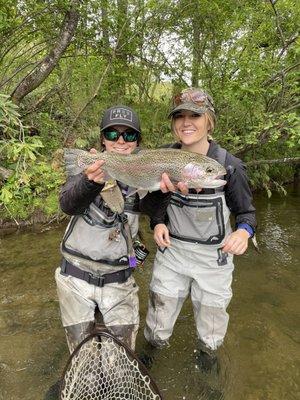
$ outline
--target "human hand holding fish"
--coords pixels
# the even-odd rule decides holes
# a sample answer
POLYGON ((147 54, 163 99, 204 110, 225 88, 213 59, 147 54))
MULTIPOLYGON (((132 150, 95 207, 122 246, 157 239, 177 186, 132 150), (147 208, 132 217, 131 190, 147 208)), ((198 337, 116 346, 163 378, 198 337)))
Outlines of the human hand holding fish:
MULTIPOLYGON (((104 183, 105 181, 104 176, 105 178, 105 173, 101 168, 101 166, 106 162, 103 160, 97 160, 92 164, 87 167, 84 171, 85 174, 90 181, 93 181, 100 184, 104 183)), ((90 151, 91 154, 97 154, 97 150, 93 148, 90 151)))
MULTIPOLYGON (((142 192, 159 190, 163 172, 166 173, 172 185, 178 183, 178 188, 183 187, 180 183, 184 183, 186 188, 213 188, 224 186, 227 182, 219 178, 226 174, 225 168, 216 161, 206 156, 199 154, 176 149, 171 149, 161 148, 154 150, 142 150, 134 154, 127 155, 109 152, 95 153, 87 152, 83 150, 73 149, 65 149, 65 164, 68 175, 74 175, 83 170, 89 173, 88 167, 93 165, 98 160, 105 160, 105 164, 101 164, 102 168, 106 175, 105 180, 109 178, 117 180, 127 185, 132 188, 136 188, 142 196, 142 192)), ((103 179, 104 175, 96 177, 98 165, 96 163, 91 170, 92 178, 99 180, 103 179)))
MULTIPOLYGON (((167 173, 163 173, 161 178, 160 185, 160 189, 163 193, 172 192, 178 190, 184 194, 185 195, 187 195, 189 193, 189 189, 187 184, 183 182, 178 182, 177 184, 173 184, 170 179, 167 173)), ((198 192, 202 191, 202 188, 197 188, 196 190, 198 194, 198 192)))

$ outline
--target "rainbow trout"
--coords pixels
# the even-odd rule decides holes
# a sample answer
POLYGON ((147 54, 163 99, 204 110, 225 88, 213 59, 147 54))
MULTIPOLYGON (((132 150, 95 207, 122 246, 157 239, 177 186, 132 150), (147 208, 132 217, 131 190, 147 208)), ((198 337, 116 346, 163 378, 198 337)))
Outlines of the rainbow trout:
POLYGON ((98 160, 106 161, 102 168, 107 173, 107 179, 115 179, 141 192, 154 191, 159 189, 162 173, 167 173, 171 181, 176 184, 180 181, 186 183, 189 188, 216 188, 225 185, 226 181, 218 177, 226 175, 226 169, 215 160, 203 155, 177 149, 165 148, 151 150, 141 150, 136 153, 128 155, 110 152, 101 152, 93 154, 83 150, 75 149, 64 149, 65 165, 68 175, 73 175, 80 172, 98 160))

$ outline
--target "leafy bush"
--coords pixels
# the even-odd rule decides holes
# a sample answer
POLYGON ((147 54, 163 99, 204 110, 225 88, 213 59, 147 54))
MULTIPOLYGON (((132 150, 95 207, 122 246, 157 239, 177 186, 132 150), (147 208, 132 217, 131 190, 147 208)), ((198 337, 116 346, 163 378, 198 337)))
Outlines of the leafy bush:
POLYGON ((53 170, 51 166, 50 157, 42 156, 38 151, 44 147, 40 136, 27 136, 28 131, 26 126, 24 127, 19 117, 18 108, 11 102, 7 96, 0 95, 0 101, 2 138, 0 142, 1 147, 0 158, 2 164, 13 172, 6 182, 2 184, 0 191, 0 218, 8 218, 27 219, 37 208, 48 216, 58 213, 57 191, 63 180, 63 176, 62 172, 53 170))

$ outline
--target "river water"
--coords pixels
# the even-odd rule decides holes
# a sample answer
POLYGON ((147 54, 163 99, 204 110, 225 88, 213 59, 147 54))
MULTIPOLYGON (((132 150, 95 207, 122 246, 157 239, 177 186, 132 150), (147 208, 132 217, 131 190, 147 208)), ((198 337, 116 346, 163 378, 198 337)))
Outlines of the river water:
MULTIPOLYGON (((234 295, 229 307, 230 321, 225 342, 220 351, 220 376, 200 372, 195 362, 196 336, 190 300, 185 304, 176 325, 169 348, 156 354, 151 372, 166 400, 300 400, 300 343, 299 286, 300 248, 300 191, 292 188, 286 197, 275 194, 269 199, 263 194, 255 195, 259 226, 257 238, 262 252, 257 253, 251 245, 245 256, 236 257, 233 287, 234 295)), ((44 227, 41 233, 39 229, 23 232, 15 232, 0 238, 0 272, 1 276, 0 311, 0 400, 43 400, 50 386, 59 378, 68 357, 68 353, 63 330, 61 324, 53 274, 60 260, 58 248, 65 226, 55 228, 44 227)), ((147 307, 148 287, 155 248, 146 218, 141 228, 147 239, 151 254, 143 270, 135 272, 135 276, 140 288, 141 327, 138 338, 137 352, 145 348, 142 332, 147 307)))

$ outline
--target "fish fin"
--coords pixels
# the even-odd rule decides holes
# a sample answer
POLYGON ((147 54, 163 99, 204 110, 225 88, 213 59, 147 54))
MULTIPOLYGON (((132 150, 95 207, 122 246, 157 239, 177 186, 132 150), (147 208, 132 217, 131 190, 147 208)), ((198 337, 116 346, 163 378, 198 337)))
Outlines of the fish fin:
POLYGON ((133 195, 138 192, 138 189, 133 187, 128 187, 126 194, 125 198, 126 197, 128 197, 133 195))
POLYGON ((137 191, 140 199, 142 199, 148 194, 148 190, 142 189, 138 189, 137 191))
POLYGON ((160 185, 158 182, 158 184, 148 189, 141 189, 143 188, 134 189, 131 194, 135 193, 136 191, 138 194, 140 199, 142 199, 150 192, 156 191, 160 190, 160 185))
POLYGON ((254 235, 251 239, 253 245, 255 249, 258 253, 261 253, 261 251, 259 247, 257 242, 256 235, 254 235))
POLYGON ((101 192, 111 190, 109 189, 114 189, 117 185, 117 184, 116 180, 112 179, 107 179, 103 188, 101 192))
POLYGON ((68 177, 69 176, 76 175, 80 173, 84 170, 84 167, 79 165, 78 164, 77 160, 81 153, 82 155, 83 150, 77 149, 73 149, 65 148, 64 151, 64 159, 65 169, 68 177))
POLYGON ((100 193, 101 196, 105 202, 108 207, 115 213, 121 214, 124 210, 124 199, 121 191, 115 180, 110 180, 105 183, 105 184, 103 188, 100 193))
POLYGON ((136 193, 138 193, 140 199, 144 198, 147 195, 148 191, 147 189, 143 189, 139 188, 129 187, 127 191, 126 196, 127 197, 134 195, 136 193))
POLYGON ((158 182, 155 184, 150 188, 147 190, 150 192, 156 191, 160 190, 160 182, 158 182))

